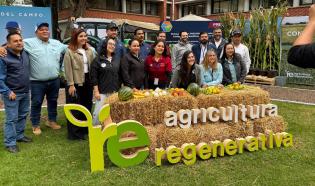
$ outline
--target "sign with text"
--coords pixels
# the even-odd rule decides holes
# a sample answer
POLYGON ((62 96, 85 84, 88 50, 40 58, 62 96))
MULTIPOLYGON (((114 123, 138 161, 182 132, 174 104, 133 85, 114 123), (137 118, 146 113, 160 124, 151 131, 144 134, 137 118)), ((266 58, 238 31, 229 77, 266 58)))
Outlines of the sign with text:
MULTIPOLYGON (((35 28, 38 23, 46 22, 50 25, 51 25, 52 20, 51 19, 51 11, 49 7, 29 7, 7 6, 0 6, 0 44, 6 43, 6 39, 7 31, 5 28, 6 27, 6 23, 10 21, 14 21, 18 23, 19 24, 22 31, 22 34, 23 38, 30 38, 35 36, 35 28)), ((51 27, 50 27, 50 31, 51 31, 51 27)))
POLYGON ((167 43, 171 44, 175 44, 178 42, 179 38, 179 32, 183 31, 187 31, 189 34, 189 41, 192 43, 198 43, 199 33, 202 32, 208 32, 209 36, 209 38, 213 36, 212 35, 213 29, 221 26, 221 23, 217 21, 162 21, 160 27, 162 31, 166 32, 166 39, 167 43))
POLYGON ((305 69, 297 67, 288 63, 287 60, 287 56, 288 52, 292 46, 293 43, 302 32, 306 25, 304 24, 295 24, 291 25, 283 25, 282 28, 282 42, 281 40, 282 48, 282 68, 281 75, 287 77, 287 83, 297 84, 310 85, 315 85, 315 70, 313 69, 305 69))

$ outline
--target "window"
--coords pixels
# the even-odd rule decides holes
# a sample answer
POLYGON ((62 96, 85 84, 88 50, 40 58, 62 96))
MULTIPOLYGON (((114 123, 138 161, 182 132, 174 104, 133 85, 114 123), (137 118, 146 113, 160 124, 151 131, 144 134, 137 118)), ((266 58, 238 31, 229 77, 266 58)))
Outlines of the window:
POLYGON ((147 2, 145 3, 146 7, 146 15, 158 15, 158 13, 159 3, 157 2, 147 2))
MULTIPOLYGON (((257 1, 251 0, 250 3, 250 8, 251 10, 256 9, 261 7, 265 8, 269 8, 273 6, 274 8, 277 5, 278 1, 279 0, 270 0, 266 1, 262 0, 257 1)), ((286 0, 288 6, 293 6, 293 0, 286 0)), ((283 0, 281 1, 280 2, 280 3, 285 1, 283 0)))
POLYGON ((142 14, 142 1, 140 0, 126 0, 126 11, 130 13, 142 14))
POLYGON ((212 13, 221 13, 225 12, 238 11, 238 0, 213 0, 212 3, 212 13))
POLYGON ((167 4, 167 11, 166 16, 169 17, 171 16, 171 4, 167 4))
POLYGON ((189 14, 202 15, 206 15, 206 2, 201 2, 203 3, 186 4, 182 5, 182 16, 188 15, 189 14))
POLYGON ((310 5, 315 3, 315 0, 300 0, 300 5, 310 5))
POLYGON ((92 8, 99 9, 115 11, 122 11, 122 8, 121 1, 113 0, 91 0, 87 1, 88 3, 88 8, 92 8))

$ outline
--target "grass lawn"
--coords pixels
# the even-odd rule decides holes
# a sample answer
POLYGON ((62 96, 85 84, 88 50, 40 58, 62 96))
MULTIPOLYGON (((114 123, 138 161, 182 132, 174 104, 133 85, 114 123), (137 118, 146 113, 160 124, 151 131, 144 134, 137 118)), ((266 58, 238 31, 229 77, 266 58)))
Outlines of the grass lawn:
MULTIPOLYGON (((3 142, 0 146, 0 185, 103 185, 108 184, 127 185, 246 185, 315 185, 315 107, 303 105, 275 102, 279 107, 279 111, 288 123, 288 127, 287 132, 292 133, 294 138, 294 147, 274 149, 265 151, 258 151, 253 153, 247 152, 233 156, 228 156, 205 161, 197 160, 196 164, 192 166, 187 166, 183 164, 171 165, 164 165, 161 167, 157 167, 149 160, 138 166, 127 168, 119 168, 115 166, 106 158, 105 167, 105 171, 103 172, 92 174, 90 172, 88 141, 67 141, 66 134, 65 118, 62 109, 59 109, 59 123, 63 123, 63 128, 59 131, 55 131, 42 127, 43 132, 41 136, 34 136, 31 134, 30 123, 27 124, 26 135, 33 137, 33 144, 19 144, 21 152, 15 155, 11 154, 4 150, 3 142)), ((0 112, 0 117, 1 121, 0 127, 3 128, 4 118, 4 112, 0 112)), ((3 136, 3 131, 1 128, 0 135, 3 136)))

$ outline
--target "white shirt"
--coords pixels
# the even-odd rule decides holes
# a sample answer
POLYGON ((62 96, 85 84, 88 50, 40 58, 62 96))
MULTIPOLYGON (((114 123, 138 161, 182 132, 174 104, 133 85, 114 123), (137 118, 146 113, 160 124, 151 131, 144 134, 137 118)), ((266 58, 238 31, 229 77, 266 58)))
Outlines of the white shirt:
POLYGON ((242 59, 245 63, 246 64, 247 74, 248 72, 251 64, 251 60, 249 55, 249 51, 247 47, 243 44, 242 43, 237 46, 234 45, 235 51, 235 53, 237 53, 241 55, 242 59))
POLYGON ((83 57, 84 65, 84 73, 88 73, 89 71, 87 58, 85 49, 80 48, 79 50, 78 48, 79 53, 81 53, 83 57))
POLYGON ((222 41, 222 39, 218 40, 220 41, 213 40, 215 41, 216 48, 218 48, 222 41))
POLYGON ((201 44, 201 50, 199 62, 201 62, 198 64, 202 64, 203 62, 204 57, 207 51, 207 46, 201 44))

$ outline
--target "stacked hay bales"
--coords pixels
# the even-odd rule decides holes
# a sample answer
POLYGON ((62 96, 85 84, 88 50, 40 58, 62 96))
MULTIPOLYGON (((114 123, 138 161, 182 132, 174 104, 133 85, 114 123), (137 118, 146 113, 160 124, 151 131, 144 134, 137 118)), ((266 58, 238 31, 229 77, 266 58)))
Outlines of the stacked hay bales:
POLYGON ((183 129, 177 126, 173 127, 167 127, 164 123, 164 113, 167 111, 172 111, 176 112, 182 109, 205 108, 212 107, 216 107, 216 108, 242 104, 245 105, 251 105, 266 104, 270 103, 269 93, 257 87, 251 87, 247 86, 245 89, 236 91, 225 89, 221 91, 221 93, 213 95, 205 95, 201 94, 196 97, 190 95, 179 97, 169 96, 155 97, 151 97, 135 100, 131 100, 124 102, 120 102, 116 94, 109 97, 108 102, 111 106, 111 116, 113 121, 117 123, 123 120, 133 119, 138 121, 145 126, 149 135, 151 141, 150 150, 152 156, 155 148, 163 147, 165 148, 171 145, 180 146, 185 143, 193 143, 197 144, 201 142, 209 143, 211 141, 215 140, 234 139, 240 137, 253 136, 260 132, 263 133, 267 130, 271 130, 275 132, 280 132, 285 130, 285 124, 282 116, 268 117, 252 120, 248 119, 248 121, 244 122, 240 120, 236 123, 230 122, 203 123, 193 124, 191 128, 183 129))

